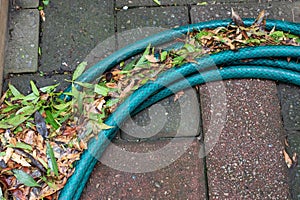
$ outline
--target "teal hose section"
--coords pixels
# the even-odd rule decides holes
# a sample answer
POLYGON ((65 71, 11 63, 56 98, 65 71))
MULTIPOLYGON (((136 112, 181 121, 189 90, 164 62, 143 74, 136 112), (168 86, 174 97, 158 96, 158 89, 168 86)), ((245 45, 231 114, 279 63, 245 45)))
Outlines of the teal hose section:
MULTIPOLYGON (((277 62, 274 66, 270 65, 271 63, 274 63, 273 60, 262 60, 261 65, 260 67, 258 62, 254 65, 245 65, 240 66, 236 65, 224 68, 220 70, 214 70, 207 72, 199 73, 190 76, 183 80, 181 80, 163 89, 150 97, 145 101, 141 105, 140 103, 139 107, 130 115, 133 116, 152 105, 158 102, 163 99, 168 97, 173 94, 180 91, 180 88, 188 88, 188 86, 195 86, 195 82, 197 82, 197 79, 203 79, 204 84, 206 79, 210 82, 224 79, 236 78, 237 77, 244 78, 253 78, 252 74, 251 72, 251 77, 242 77, 247 75, 247 73, 243 74, 248 68, 253 72, 254 67, 259 67, 263 68, 262 66, 267 67, 269 66, 274 68, 278 68, 277 71, 281 69, 287 70, 287 72, 294 72, 292 73, 300 72, 300 64, 295 63, 295 65, 291 65, 287 61, 282 61, 280 66, 276 66, 277 62), (234 77, 230 77, 234 75, 232 75, 233 69, 237 69, 233 72, 236 72, 236 76, 234 77), (215 79, 211 78, 213 73, 215 75, 215 79), (265 62, 269 65, 264 65, 265 62), (208 72, 210 75, 207 75, 208 72), (225 72, 226 76, 224 74, 225 72)), ((295 82, 300 80, 290 80, 286 79, 288 80, 282 82, 291 83, 297 85, 295 82)), ((265 78, 263 77, 254 77, 257 78, 265 78)))
MULTIPOLYGON (((155 46, 166 43, 172 41, 177 38, 181 37, 188 32, 194 30, 194 29, 198 30, 206 28, 214 28, 222 26, 226 26, 231 23, 232 23, 232 19, 227 19, 223 20, 216 20, 204 22, 183 26, 165 31, 145 38, 132 44, 125 47, 115 52, 109 56, 105 58, 88 69, 76 80, 82 82, 91 82, 101 76, 105 71, 109 70, 115 66, 122 61, 127 59, 143 51, 150 44, 153 46, 155 46)), ((267 30, 271 30, 275 26, 277 30, 284 30, 296 35, 300 33, 300 28, 299 24, 291 22, 286 22, 278 20, 267 20, 266 27, 267 30)), ((247 18, 248 19, 243 19, 246 26, 249 26, 256 20, 247 18)), ((71 90, 71 86, 66 89, 66 93, 71 90)))
POLYGON ((230 66, 245 65, 250 65, 265 66, 269 66, 276 67, 284 69, 294 70, 295 71, 300 72, 300 63, 293 61, 280 60, 268 59, 254 59, 256 60, 246 61, 248 62, 242 61, 238 61, 231 63, 227 63, 226 66, 230 66))
MULTIPOLYGON (((267 58, 271 57, 284 58, 289 57, 300 58, 300 47, 272 46, 266 46, 264 47, 254 47, 244 48, 237 51, 227 51, 212 55, 203 57, 197 60, 198 64, 192 63, 181 66, 182 67, 172 69, 159 76, 155 82, 149 82, 136 91, 121 104, 113 114, 109 116, 105 123, 114 126, 114 128, 101 131, 98 135, 98 139, 91 139, 88 145, 88 150, 84 151, 80 159, 76 164, 75 172, 69 179, 67 183, 60 193, 59 199, 79 199, 86 182, 94 166, 107 146, 115 135, 115 131, 118 129, 118 125, 122 123, 130 113, 134 112, 142 102, 165 87, 170 86, 178 81, 198 72, 202 72, 215 66, 234 62, 242 59, 255 58, 267 58)), ((176 29, 169 30, 137 42, 114 53, 87 70, 77 81, 90 82, 97 78, 105 72, 113 67, 121 61, 143 51, 149 44, 156 45, 170 41, 193 29, 213 28, 221 26, 227 26, 232 20, 218 20, 180 27, 176 29)), ((298 85, 299 75, 295 72, 288 70, 271 68, 266 74, 272 77, 264 77, 273 80, 280 80, 286 82, 290 82, 298 85), (278 76, 271 73, 281 71, 278 76)), ((268 20, 266 25, 267 29, 272 29, 276 24, 276 29, 288 31, 293 34, 298 34, 300 30, 299 24, 274 20, 268 20)), ((255 74, 253 69, 253 78, 259 77, 267 67, 259 67, 256 72, 259 74, 255 74)), ((240 68, 226 68, 226 70, 231 70, 242 78, 243 74, 239 74, 240 68)), ((249 25, 253 23, 253 19, 246 19, 244 24, 249 25)), ((243 66, 244 74, 247 68, 243 66)), ((238 76, 231 78, 239 78, 238 76)))

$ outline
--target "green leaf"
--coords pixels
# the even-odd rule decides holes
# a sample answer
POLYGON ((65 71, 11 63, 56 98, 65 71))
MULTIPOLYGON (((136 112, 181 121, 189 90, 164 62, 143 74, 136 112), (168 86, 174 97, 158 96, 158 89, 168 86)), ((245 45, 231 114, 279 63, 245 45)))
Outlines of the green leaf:
POLYGON ((56 85, 52 85, 40 88, 40 91, 44 93, 49 93, 55 90, 59 85, 60 84, 54 84, 56 85))
POLYGON ((201 3, 197 3, 197 5, 204 6, 208 4, 207 2, 199 2, 201 3))
POLYGON ((16 148, 24 149, 27 150, 32 151, 32 149, 31 145, 21 142, 17 142, 16 145, 11 144, 7 145, 7 147, 16 148))
POLYGON ((276 40, 283 39, 284 35, 284 32, 282 31, 275 31, 271 33, 270 33, 269 37, 270 36, 276 40))
POLYGON ((160 1, 158 0, 154 0, 152 1, 158 5, 161 5, 160 1))
POLYGON ((2 157, 6 155, 6 152, 0 152, 0 157, 2 157))
POLYGON ((54 108, 58 110, 62 110, 69 109, 72 104, 72 102, 70 101, 68 102, 55 105, 53 105, 54 108))
POLYGON ((48 123, 56 130, 60 127, 60 123, 59 125, 56 120, 54 118, 50 110, 48 108, 46 111, 45 109, 46 117, 45 119, 47 123, 48 123))
POLYGON ((133 69, 137 60, 138 59, 135 59, 133 60, 124 67, 122 71, 129 71, 133 69))
POLYGON ((12 110, 20 107, 20 105, 13 105, 9 106, 5 108, 2 110, 1 109, 1 113, 6 113, 12 110))
POLYGON ((47 163, 40 157, 37 158, 40 163, 41 163, 46 170, 48 167, 47 163))
POLYGON ((77 85, 81 86, 85 88, 89 88, 90 89, 94 87, 94 84, 83 82, 79 82, 75 81, 74 83, 79 84, 77 85))
POLYGON ((199 31, 201 32, 197 33, 196 37, 195 35, 196 39, 200 39, 204 36, 207 36, 212 34, 206 31, 199 31))
POLYGON ((32 110, 34 110, 34 106, 33 105, 29 105, 27 106, 26 106, 20 109, 16 112, 16 116, 17 115, 21 114, 28 115, 32 114, 32 110))
POLYGON ((41 47, 38 47, 38 55, 41 56, 42 54, 42 52, 41 47))
POLYGON ((104 130, 113 128, 113 126, 110 126, 103 123, 100 123, 99 126, 101 130, 104 130))
POLYGON ((79 64, 73 74, 72 81, 76 80, 84 71, 87 65, 87 62, 83 62, 79 64))
POLYGON ((194 46, 190 44, 185 44, 184 47, 185 48, 189 51, 187 52, 195 52, 195 46, 194 46))
POLYGON ((23 96, 13 85, 9 84, 8 85, 8 86, 14 97, 22 97, 23 96))
POLYGON ((40 95, 38 89, 35 84, 31 79, 30 82, 31 88, 33 92, 36 96, 39 96, 40 95))
POLYGON ((48 161, 48 164, 51 170, 51 172, 52 170, 57 177, 58 175, 58 167, 56 159, 54 155, 53 149, 48 141, 46 143, 47 146, 46 153, 48 161))
POLYGON ((185 59, 185 57, 183 56, 177 56, 179 57, 175 57, 173 60, 173 64, 175 65, 179 65, 182 64, 185 59))
POLYGON ((163 51, 160 55, 160 59, 161 61, 165 61, 167 57, 168 53, 167 51, 163 51))
POLYGON ((21 170, 17 169, 13 169, 12 171, 14 175, 17 179, 19 181, 23 184, 30 187, 40 187, 40 185, 28 174, 21 170))
POLYGON ((107 101, 105 105, 108 107, 110 107, 114 105, 119 102, 119 99, 115 98, 116 99, 111 99, 107 101))
MULTIPOLYGON (((6 120, 6 123, 13 126, 14 127, 16 127, 28 119, 31 115, 23 114, 21 115, 16 115, 6 120)), ((32 114, 36 111, 34 110, 36 109, 32 110, 32 114)))
POLYGON ((107 87, 96 84, 94 90, 94 92, 103 96, 107 96, 109 91, 110 91, 108 87, 107 89, 107 87))
POLYGON ((0 128, 3 129, 9 129, 14 127, 14 126, 9 124, 5 121, 0 121, 0 128))
POLYGON ((56 184, 48 180, 47 179, 45 176, 42 176, 41 178, 49 187, 55 189, 53 190, 57 190, 58 189, 56 185, 54 185, 56 184))
POLYGON ((149 44, 145 50, 143 54, 136 64, 135 66, 140 66, 144 64, 147 59, 144 57, 147 55, 149 55, 151 46, 151 44, 149 44))
POLYGON ((35 100, 39 98, 39 96, 37 96, 33 93, 31 93, 29 94, 23 98, 23 101, 31 101, 35 100))
POLYGON ((47 6, 49 4, 49 0, 44 0, 42 1, 45 6, 47 6))

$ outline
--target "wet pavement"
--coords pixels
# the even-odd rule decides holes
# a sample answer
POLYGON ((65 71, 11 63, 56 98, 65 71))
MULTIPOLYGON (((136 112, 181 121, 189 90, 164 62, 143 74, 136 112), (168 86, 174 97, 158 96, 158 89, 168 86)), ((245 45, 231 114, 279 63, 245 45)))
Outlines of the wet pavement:
MULTIPOLYGON (((174 95, 160 102, 159 109, 164 108, 162 112, 153 112, 149 109, 137 115, 133 120, 141 127, 149 125, 147 130, 159 128, 155 135, 145 131, 140 138, 134 136, 134 122, 127 122, 124 126, 125 131, 121 131, 102 159, 97 165, 84 191, 82 199, 246 199, 300 199, 300 190, 299 167, 291 170, 286 167, 282 154, 284 137, 288 135, 289 151, 300 153, 300 108, 298 87, 273 82, 272 81, 250 80, 232 80, 191 89, 193 91, 200 92, 195 100, 191 100, 192 94, 186 91, 180 102, 174 101, 174 95), (144 164, 134 165, 137 161, 136 152, 145 153, 153 152, 144 164), (169 163, 165 161, 171 154, 163 154, 164 146, 174 150, 175 157, 169 163), (181 111, 190 115, 184 119, 178 117, 183 102, 187 109, 181 111), (156 157, 159 168, 151 171, 145 170, 154 163, 156 157), (218 141, 213 141, 210 137, 210 133, 218 133, 218 141), (203 133, 206 144, 206 155, 203 151, 203 133), (183 124, 183 129, 176 130, 178 124, 183 124), (159 123, 164 114, 166 121, 159 123), (123 154, 115 149, 128 153, 122 158, 123 154), (128 165, 135 170, 128 172, 128 165), (178 153, 176 149, 184 149, 178 153)), ((46 21, 38 23, 34 20, 22 16, 23 21, 13 20, 24 13, 38 13, 36 1, 16 1, 9 11, 12 24, 9 31, 9 39, 20 46, 9 48, 9 58, 5 66, 5 86, 9 81, 26 94, 30 91, 29 80, 35 80, 39 87, 55 83, 61 83, 60 88, 66 87, 73 71, 79 63, 85 60, 91 65, 118 49, 136 40, 168 28, 215 19, 229 18, 231 6, 243 17, 254 17, 264 8, 267 12, 268 18, 282 19, 292 21, 300 21, 299 2, 281 1, 259 1, 254 0, 242 1, 208 1, 202 4, 198 1, 188 0, 179 0, 161 1, 162 7, 150 0, 96 0, 65 1, 51 0, 49 5, 45 7, 46 21), (28 35, 27 43, 20 44, 20 34, 28 35), (15 49, 36 49, 25 54, 21 51, 15 52, 15 49), (24 24, 22 30, 15 28, 18 23, 24 24), (20 64, 14 66, 13 60, 20 64)))

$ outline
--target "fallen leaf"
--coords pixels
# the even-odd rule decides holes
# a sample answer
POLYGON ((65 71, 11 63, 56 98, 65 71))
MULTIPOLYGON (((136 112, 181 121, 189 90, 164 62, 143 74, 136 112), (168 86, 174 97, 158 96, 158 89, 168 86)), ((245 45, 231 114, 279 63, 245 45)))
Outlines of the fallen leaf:
POLYGON ((12 148, 7 148, 5 153, 6 153, 4 157, 3 158, 4 161, 7 165, 7 162, 11 159, 12 153, 13 155, 14 149, 12 148))
POLYGON ((232 19, 234 23, 238 26, 240 26, 245 27, 244 23, 240 16, 232 9, 234 8, 231 8, 232 14, 232 19))
POLYGON ((14 169, 11 171, 15 174, 14 175, 18 180, 19 181, 23 184, 27 186, 34 187, 40 187, 40 185, 28 174, 21 170, 15 169, 14 169))
POLYGON ((283 153, 284 159, 287 166, 289 168, 292 166, 293 162, 289 155, 288 154, 285 150, 284 148, 283 153))
POLYGON ((257 17, 254 23, 254 25, 257 25, 258 27, 262 27, 263 29, 262 25, 263 27, 263 22, 265 18, 265 10, 262 10, 257 17))
POLYGON ((160 61, 152 54, 150 55, 145 55, 145 57, 148 61, 152 63, 156 63, 160 61))
POLYGON ((45 120, 39 112, 40 111, 36 111, 34 115, 34 120, 36 127, 36 128, 38 132, 44 139, 48 137, 48 129, 47 131, 45 120))
POLYGON ((44 10, 40 10, 40 15, 43 21, 45 21, 46 20, 45 15, 45 14, 44 10))
POLYGON ((19 155, 15 153, 13 153, 11 157, 12 160, 17 163, 25 167, 29 167, 31 166, 26 160, 26 159, 19 155))
POLYGON ((158 0, 154 0, 152 1, 158 5, 161 5, 160 1, 158 0))
POLYGON ((289 142, 288 144, 287 136, 284 141, 285 146, 288 147, 289 147, 289 142))
POLYGON ((174 102, 176 102, 180 97, 184 95, 184 91, 180 91, 176 93, 174 97, 174 102))

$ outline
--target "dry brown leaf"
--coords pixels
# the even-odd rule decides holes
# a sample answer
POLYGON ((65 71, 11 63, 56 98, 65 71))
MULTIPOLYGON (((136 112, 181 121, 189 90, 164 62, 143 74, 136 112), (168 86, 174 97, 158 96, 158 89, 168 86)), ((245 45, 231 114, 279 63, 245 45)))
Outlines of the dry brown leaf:
POLYGON ((30 167, 31 165, 27 162, 25 158, 19 155, 20 154, 13 153, 11 157, 12 160, 17 163, 20 164, 25 167, 30 167))
POLYGON ((10 145, 11 143, 14 147, 15 146, 17 145, 17 141, 16 138, 10 138, 9 143, 10 141, 10 145))
POLYGON ((293 162, 289 155, 288 154, 285 150, 284 148, 283 153, 284 159, 287 166, 289 168, 292 166, 293 162))
POLYGON ((109 88, 117 88, 117 84, 115 83, 106 83, 106 86, 109 88))
POLYGON ((232 9, 234 8, 231 8, 232 14, 232 18, 234 22, 237 26, 241 26, 244 27, 245 26, 243 21, 239 15, 232 9))
POLYGON ((14 149, 9 147, 9 148, 6 149, 6 153, 4 157, 1 157, 0 156, 0 160, 2 158, 5 163, 7 164, 7 163, 11 158, 12 155, 14 151, 14 149))
POLYGON ((156 63, 160 61, 156 58, 155 57, 152 53, 151 55, 145 55, 145 57, 148 61, 152 63, 156 63))
POLYGON ((176 102, 180 97, 184 95, 184 91, 180 91, 176 93, 174 97, 174 102, 176 102))
POLYGON ((265 18, 265 10, 262 10, 257 17, 254 23, 256 25, 260 27, 263 25, 263 22, 265 18))
POLYGON ((36 132, 32 130, 28 130, 25 134, 24 138, 23 139, 24 142, 28 144, 33 145, 34 143, 35 133, 36 132))
POLYGON ((45 21, 45 14, 43 10, 40 10, 40 15, 43 21, 45 21))
POLYGON ((104 98, 105 97, 98 99, 94 102, 94 106, 97 108, 98 112, 102 112, 101 111, 103 107, 103 106, 106 102, 104 98))
POLYGON ((286 147, 289 147, 289 144, 287 138, 285 138, 284 143, 286 147))
POLYGON ((135 81, 133 80, 131 80, 129 85, 127 85, 125 89, 121 91, 120 98, 122 98, 126 97, 131 90, 134 86, 135 81))

